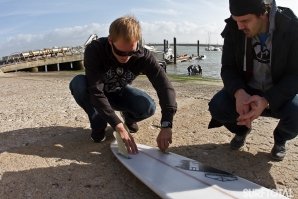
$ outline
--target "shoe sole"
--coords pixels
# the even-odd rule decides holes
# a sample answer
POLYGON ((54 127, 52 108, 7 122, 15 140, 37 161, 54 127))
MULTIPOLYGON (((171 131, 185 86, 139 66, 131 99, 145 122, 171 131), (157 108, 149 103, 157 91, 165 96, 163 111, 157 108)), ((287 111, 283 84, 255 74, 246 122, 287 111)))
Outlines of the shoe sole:
POLYGON ((244 148, 246 144, 246 140, 248 135, 250 134, 251 130, 251 128, 248 133, 246 135, 245 140, 243 146, 239 147, 241 148, 232 147, 230 144, 230 148, 234 150, 240 150, 244 148))
POLYGON ((136 130, 131 130, 129 129, 127 124, 125 122, 125 117, 122 112, 121 110, 120 113, 120 114, 124 121, 123 121, 130 133, 135 133, 139 130, 134 131, 136 130))
POLYGON ((102 142, 106 139, 106 135, 101 141, 97 141, 93 140, 92 136, 91 139, 93 142, 98 142, 96 143, 102 142))
POLYGON ((285 157, 281 158, 275 157, 271 154, 271 157, 275 160, 282 161, 284 158, 285 157))
POLYGON ((128 125, 124 123, 127 128, 125 129, 127 130, 131 133, 135 133, 140 129, 135 130, 133 129, 129 129, 128 125))
POLYGON ((240 147, 239 148, 235 147, 234 147, 230 145, 230 148, 234 150, 240 150, 244 148, 246 144, 246 140, 243 145, 240 147))
POLYGON ((236 150, 240 150, 244 148, 245 146, 244 144, 242 147, 238 148, 230 146, 231 149, 236 150))

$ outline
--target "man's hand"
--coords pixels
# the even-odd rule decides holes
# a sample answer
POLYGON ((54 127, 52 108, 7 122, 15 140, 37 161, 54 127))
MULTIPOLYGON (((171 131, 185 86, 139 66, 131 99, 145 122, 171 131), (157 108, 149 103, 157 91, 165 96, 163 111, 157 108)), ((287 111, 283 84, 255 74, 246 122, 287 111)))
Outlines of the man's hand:
POLYGON ((125 145, 128 152, 128 153, 133 154, 134 154, 138 153, 138 149, 136 144, 133 138, 129 132, 128 133, 123 124, 124 123, 118 123, 120 124, 116 125, 115 129, 118 134, 119 132, 119 134, 125 145))
POLYGON ((243 118, 240 116, 242 116, 246 114, 250 111, 250 104, 245 104, 244 102, 248 100, 251 96, 249 94, 248 95, 244 89, 240 89, 235 92, 234 96, 236 100, 236 110, 239 115, 240 115, 237 120, 237 125, 244 125, 248 128, 251 128, 251 120, 248 118, 243 118))
POLYGON ((170 146, 168 145, 172 143, 172 129, 170 128, 161 128, 161 130, 157 138, 156 139, 159 149, 163 152, 165 152, 165 150, 170 146))
POLYGON ((249 120, 252 122, 253 120, 258 118, 262 113, 267 106, 268 105, 268 101, 263 97, 262 97, 255 95, 251 97, 243 102, 245 106, 246 105, 249 105, 251 110, 247 113, 238 117, 238 121, 249 120))

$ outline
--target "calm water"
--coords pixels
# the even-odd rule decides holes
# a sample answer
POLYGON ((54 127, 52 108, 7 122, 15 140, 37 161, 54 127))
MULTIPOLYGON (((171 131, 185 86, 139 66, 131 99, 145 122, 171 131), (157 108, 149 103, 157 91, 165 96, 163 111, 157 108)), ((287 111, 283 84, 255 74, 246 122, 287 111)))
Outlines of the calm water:
MULTIPOLYGON (((189 62, 185 62, 177 63, 176 65, 172 64, 168 64, 167 67, 167 73, 169 74, 188 75, 187 67, 192 64, 195 65, 199 64, 202 68, 203 72, 202 77, 206 77, 210 78, 221 79, 220 75, 221 63, 221 58, 222 52, 220 51, 205 51, 205 47, 200 47, 200 55, 206 55, 207 58, 204 60, 196 60, 189 62)), ((177 54, 187 54, 191 55, 193 54, 197 54, 197 47, 195 46, 177 46, 177 54)), ((161 46, 157 46, 158 51, 163 49, 163 47, 161 46)))

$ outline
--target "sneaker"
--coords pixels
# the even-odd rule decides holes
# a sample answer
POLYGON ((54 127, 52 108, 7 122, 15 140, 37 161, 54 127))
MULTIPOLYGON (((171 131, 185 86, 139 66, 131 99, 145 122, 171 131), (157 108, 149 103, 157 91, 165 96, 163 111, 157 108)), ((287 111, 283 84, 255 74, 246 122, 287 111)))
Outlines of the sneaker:
POLYGON ((246 138, 249 133, 250 133, 251 129, 250 129, 246 132, 247 133, 241 136, 235 135, 233 139, 231 140, 230 144, 230 148, 232 149, 239 150, 243 148, 246 142, 246 138))
POLYGON ((274 145, 271 151, 271 157, 276 160, 283 160, 286 155, 286 149, 285 144, 277 145, 279 144, 274 144, 274 145))
POLYGON ((133 123, 131 124, 125 123, 128 128, 131 134, 132 133, 136 133, 139 129, 138 125, 136 124, 138 123, 133 123))
POLYGON ((131 134, 132 133, 136 133, 139 129, 139 128, 136 122, 131 123, 126 121, 125 118, 124 114, 121 112, 120 113, 120 114, 123 119, 125 124, 128 128, 131 134))
POLYGON ((93 140, 95 142, 102 142, 106 139, 105 132, 106 126, 104 129, 100 130, 92 130, 91 136, 91 140, 93 140))

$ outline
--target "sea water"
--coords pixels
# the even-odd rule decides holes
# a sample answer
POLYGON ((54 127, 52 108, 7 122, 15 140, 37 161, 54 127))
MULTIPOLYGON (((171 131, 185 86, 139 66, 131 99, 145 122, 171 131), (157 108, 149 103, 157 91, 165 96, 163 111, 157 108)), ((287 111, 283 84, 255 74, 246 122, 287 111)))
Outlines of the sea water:
MULTIPOLYGON (((206 55, 206 59, 202 60, 195 60, 188 62, 182 62, 174 64, 168 64, 167 67, 167 73, 170 74, 184 75, 188 75, 187 67, 191 65, 200 65, 202 68, 202 77, 218 79, 221 79, 220 75, 222 51, 206 51, 204 46, 200 46, 199 50, 199 54, 202 55, 206 55)), ((197 52, 197 46, 176 46, 177 51, 176 55, 186 54, 190 55, 195 54, 196 56, 197 52)), ((163 50, 163 46, 157 46, 158 51, 159 50, 163 50)))

